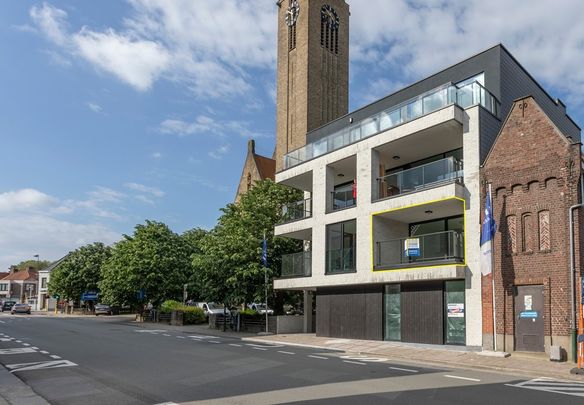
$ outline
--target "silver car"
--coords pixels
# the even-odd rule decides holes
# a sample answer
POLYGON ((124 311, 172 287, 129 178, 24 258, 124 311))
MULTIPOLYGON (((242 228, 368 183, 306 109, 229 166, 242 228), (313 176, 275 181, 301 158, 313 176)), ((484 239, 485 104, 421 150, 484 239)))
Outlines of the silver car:
POLYGON ((16 303, 11 309, 11 314, 21 313, 30 314, 31 314, 31 306, 27 304, 21 303, 16 303))
POLYGON ((109 305, 105 304, 99 304, 95 305, 95 312, 94 312, 96 316, 99 315, 112 315, 112 311, 109 305))

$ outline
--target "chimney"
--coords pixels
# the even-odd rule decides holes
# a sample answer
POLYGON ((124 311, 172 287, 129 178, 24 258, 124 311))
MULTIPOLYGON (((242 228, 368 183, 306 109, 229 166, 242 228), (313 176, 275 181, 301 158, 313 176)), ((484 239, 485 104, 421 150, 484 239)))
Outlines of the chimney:
POLYGON ((255 154, 255 141, 252 139, 251 138, 248 142, 248 153, 255 154))
POLYGON ((13 266, 15 265, 11 266, 10 266, 9 270, 9 274, 13 274, 17 272, 18 272, 18 270, 17 266, 13 266))

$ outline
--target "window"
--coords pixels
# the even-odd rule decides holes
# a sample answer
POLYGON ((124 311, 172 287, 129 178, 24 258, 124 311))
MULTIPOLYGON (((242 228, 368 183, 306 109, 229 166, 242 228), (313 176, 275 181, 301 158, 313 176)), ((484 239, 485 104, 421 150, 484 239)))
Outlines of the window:
POLYGON ((289 51, 290 51, 296 48, 296 24, 294 24, 288 27, 289 41, 289 51))
POLYGON ((47 280, 46 278, 42 278, 41 281, 41 288, 43 288, 43 289, 47 288, 47 280))
POLYGON ((547 251, 551 250, 550 226, 549 211, 541 211, 538 216, 539 228, 539 251, 547 251))
POLYGON ((512 254, 517 253, 517 247, 516 236, 517 232, 516 225, 516 215, 509 215, 506 219, 506 246, 508 254, 512 254))
POLYGON ((326 273, 331 274, 353 272, 356 270, 356 220, 349 221, 328 225, 326 229, 327 234, 326 245, 326 273))
POLYGON ((8 284, 3 283, 1 284, 0 285, 0 291, 7 291, 8 289, 8 284))
POLYGON ((522 216, 522 252, 533 252, 533 232, 532 217, 531 213, 527 213, 522 216))

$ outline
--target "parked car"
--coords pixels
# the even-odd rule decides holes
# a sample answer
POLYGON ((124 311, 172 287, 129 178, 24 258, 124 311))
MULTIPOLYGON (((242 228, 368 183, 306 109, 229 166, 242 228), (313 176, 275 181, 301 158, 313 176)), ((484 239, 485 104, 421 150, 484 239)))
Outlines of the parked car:
POLYGON ((22 313, 31 314, 31 306, 27 304, 17 303, 19 304, 14 304, 11 309, 11 314, 22 313))
POLYGON ((194 306, 201 308, 204 312, 206 317, 207 317, 211 314, 220 316, 224 316, 224 310, 226 314, 229 314, 229 310, 225 310, 224 306, 223 305, 212 302, 197 302, 194 306))
POLYGON ((109 305, 100 303, 100 304, 95 305, 94 309, 95 313, 96 316, 101 314, 102 315, 112 315, 112 310, 110 306, 109 305))
MULTIPOLYGON (((261 303, 253 303, 248 306, 251 308, 251 309, 261 314, 265 314, 266 312, 266 305, 261 303)), ((274 311, 268 307, 267 310, 267 314, 269 315, 273 315, 274 311)))
POLYGON ((12 307, 17 303, 14 301, 4 301, 4 304, 3 302, 1 310, 2 312, 9 311, 13 308, 12 307))

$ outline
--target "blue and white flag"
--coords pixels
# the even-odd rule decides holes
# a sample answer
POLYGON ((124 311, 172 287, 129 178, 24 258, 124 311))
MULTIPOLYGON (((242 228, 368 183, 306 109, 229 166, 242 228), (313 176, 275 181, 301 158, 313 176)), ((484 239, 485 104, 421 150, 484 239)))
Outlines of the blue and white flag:
POLYGON ((487 192, 484 215, 481 227, 480 249, 481 253, 480 262, 481 274, 486 275, 492 273, 492 248, 494 236, 496 229, 496 224, 493 215, 490 191, 487 192))
POLYGON ((262 262, 264 267, 266 267, 268 266, 267 261, 267 240, 264 234, 262 253, 262 262))

